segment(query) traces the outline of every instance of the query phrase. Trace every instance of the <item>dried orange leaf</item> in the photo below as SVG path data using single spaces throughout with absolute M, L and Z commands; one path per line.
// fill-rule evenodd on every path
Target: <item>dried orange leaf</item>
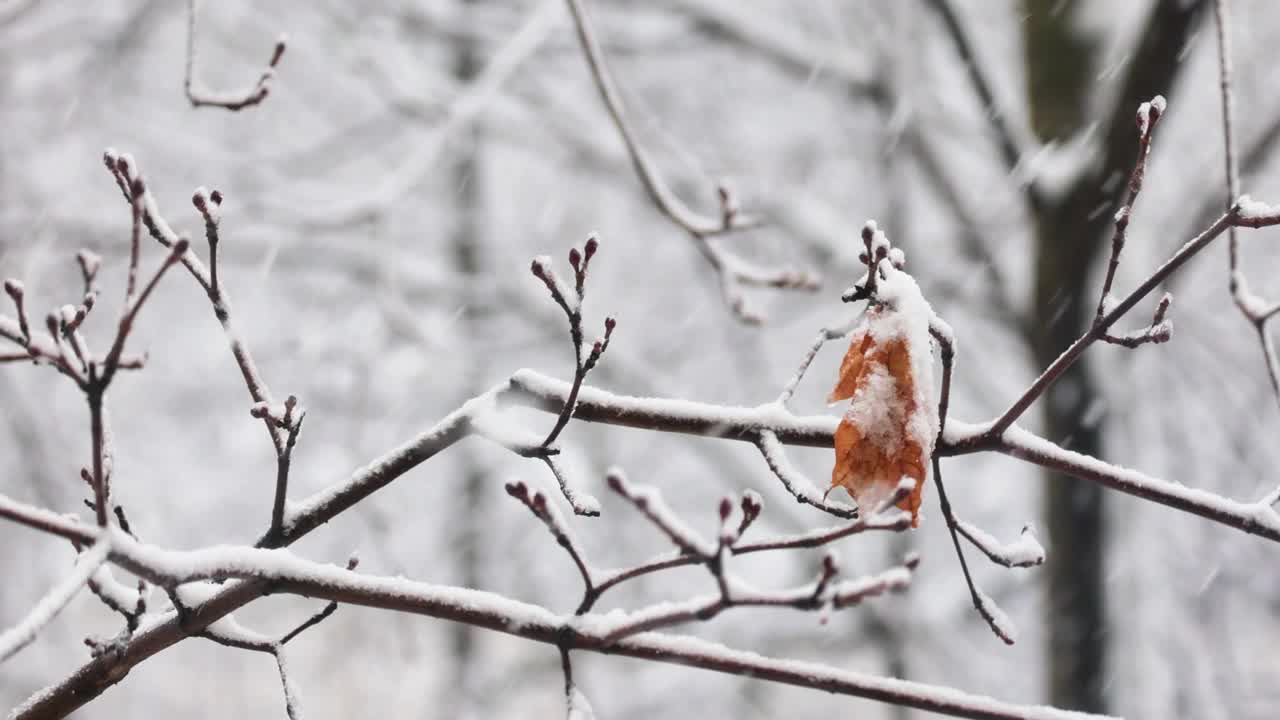
M 932 400 L 932 352 L 928 326 L 932 313 L 911 276 L 890 268 L 878 291 L 880 303 L 869 309 L 860 328 L 854 333 L 830 401 L 852 398 L 835 434 L 836 457 L 830 487 L 844 487 L 861 507 L 871 509 L 893 494 L 904 478 L 914 481 L 913 491 L 897 505 L 911 513 L 913 526 L 917 526 L 921 496 L 938 424 Z
M 848 350 L 841 364 L 837 384 L 828 397 L 827 402 L 831 403 L 851 398 L 856 390 L 856 380 L 862 367 L 864 357 L 872 341 L 871 337 L 865 333 L 865 328 L 854 333 Z

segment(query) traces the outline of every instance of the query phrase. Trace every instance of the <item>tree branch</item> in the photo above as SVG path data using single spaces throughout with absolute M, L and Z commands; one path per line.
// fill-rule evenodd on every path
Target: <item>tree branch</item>
M 607 67 L 593 26 L 590 22 L 582 0 L 567 0 L 579 39 L 596 87 L 625 146 L 637 175 L 656 208 L 676 225 L 689 234 L 695 245 L 719 275 L 724 299 L 739 319 L 749 323 L 760 323 L 764 318 L 748 307 L 741 288 L 747 286 L 815 290 L 819 287 L 818 279 L 805 272 L 788 268 L 772 271 L 756 268 L 711 243 L 712 237 L 761 227 L 762 219 L 741 214 L 730 191 L 722 185 L 718 190 L 721 205 L 719 214 L 715 217 L 701 215 L 690 208 L 668 186 L 639 142 L 624 109 L 620 94 Z
M 197 0 L 188 0 L 187 50 L 185 67 L 184 90 L 186 96 L 193 108 L 206 107 L 218 107 L 234 112 L 258 105 L 268 97 L 275 70 L 286 49 L 287 37 L 282 33 L 278 38 L 266 66 L 253 86 L 244 90 L 232 92 L 217 92 L 199 86 L 194 78 L 195 49 L 197 24 L 196 20 Z
M 958 15 L 950 0 L 928 0 L 928 4 L 941 19 L 949 37 L 955 46 L 967 76 L 977 95 L 983 110 L 995 135 L 1006 170 L 1013 173 L 1028 154 L 1029 134 L 1016 132 L 1010 124 L 1008 114 L 997 101 L 992 84 Z M 1034 210 L 1043 205 L 1043 199 L 1035 180 L 1031 178 L 1025 191 L 1030 204 Z
M 27 615 L 16 625 L 0 634 L 0 662 L 6 661 L 34 640 L 40 630 L 56 617 L 80 589 L 88 583 L 93 575 L 106 561 L 111 550 L 111 542 L 105 538 L 94 543 L 93 547 L 78 558 L 73 572 L 47 593 Z
M 169 551 L 141 544 L 114 527 L 109 532 L 112 561 L 156 583 L 167 586 L 206 579 L 242 579 L 218 597 L 265 582 L 278 591 L 342 603 L 386 609 L 455 621 L 569 649 L 613 654 L 693 667 L 898 704 L 959 717 L 1012 720 L 1064 720 L 1101 717 L 1042 707 L 1022 706 L 919 683 L 875 677 L 806 662 L 777 660 L 700 640 L 647 633 L 611 642 L 608 625 L 557 615 L 541 607 L 478 590 L 435 585 L 398 578 L 371 577 L 332 565 L 309 562 L 286 551 L 223 547 L 191 551 Z M 13 712 L 16 718 L 42 717 L 67 708 L 67 699 L 41 693 Z M 125 651 L 130 653 L 141 640 L 174 621 L 170 620 L 144 633 Z M 205 621 L 193 607 L 190 622 L 197 624 Z M 94 534 L 98 532 L 82 526 L 73 534 Z M 0 497 L 0 509 L 14 504 Z M 867 592 L 880 583 L 868 583 Z

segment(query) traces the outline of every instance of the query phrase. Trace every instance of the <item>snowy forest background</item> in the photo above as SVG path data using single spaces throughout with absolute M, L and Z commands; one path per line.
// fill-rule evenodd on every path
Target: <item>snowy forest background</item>
M 200 9 L 196 72 L 207 86 L 234 89 L 254 79 L 280 31 L 290 40 L 265 103 L 238 113 L 189 106 L 182 93 L 188 7 L 183 2 L 5 2 L 0 15 L 0 277 L 21 276 L 41 309 L 79 291 L 71 257 L 82 246 L 104 255 L 103 287 L 119 284 L 128 250 L 129 214 L 100 159 L 107 146 L 132 152 L 171 223 L 198 232 L 189 194 L 199 184 L 223 191 L 223 270 L 242 332 L 271 384 L 307 404 L 290 493 L 302 497 L 326 486 L 523 366 L 567 379 L 573 374 L 562 315 L 527 269 L 533 255 L 562 256 L 594 231 L 601 238 L 585 308 L 588 319 L 614 314 L 620 325 L 590 383 L 613 391 L 752 406 L 774 399 L 819 331 L 856 313 L 839 296 L 860 275 L 858 229 L 877 218 L 959 343 L 952 415 L 971 421 L 998 415 L 1056 353 L 1048 330 L 1070 320 L 1077 286 L 1088 312 L 1100 286 L 1107 250 L 1088 238 L 1111 222 L 1118 182 L 1071 224 L 1028 206 L 1027 183 L 1067 194 L 1087 152 L 1107 153 L 1110 113 L 1160 92 L 1169 98 L 1116 284 L 1128 289 L 1221 211 L 1225 202 L 1215 36 L 1208 2 L 954 1 L 1012 133 L 1045 144 L 1012 168 L 935 2 L 592 1 L 598 32 L 640 137 L 680 197 L 713 215 L 720 180 L 769 225 L 717 242 L 756 264 L 813 270 L 824 278 L 819 292 L 750 288 L 747 299 L 767 320 L 755 327 L 734 317 L 706 260 L 645 195 L 596 91 L 562 1 L 205 3 Z M 829 618 L 783 610 L 735 610 L 685 631 L 756 651 L 960 688 L 1016 702 L 1089 705 L 1132 718 L 1271 718 L 1280 702 L 1280 583 L 1273 544 L 1174 510 L 1058 477 L 999 454 L 948 460 L 950 498 L 965 517 L 1006 538 L 1032 521 L 1049 553 L 1044 567 L 1012 571 L 974 562 L 979 580 L 1021 628 L 1017 645 L 1005 647 L 973 611 L 930 486 L 919 531 L 845 540 L 841 559 L 850 572 L 877 570 L 913 548 L 924 558 L 910 590 Z M 1275 488 L 1280 419 L 1253 328 L 1230 306 L 1224 245 L 1216 245 L 1173 278 L 1173 341 L 1132 350 L 1100 345 L 1021 423 L 1055 441 L 1158 476 L 1240 499 Z M 206 299 L 187 276 L 162 282 L 131 342 L 151 354 L 147 370 L 122 376 L 111 396 L 119 498 L 148 542 L 187 549 L 256 537 L 268 519 L 275 466 Z M 337 562 L 358 550 L 363 571 L 482 588 L 558 609 L 577 603 L 578 576 L 550 536 L 501 486 L 512 477 L 553 489 L 547 469 L 473 438 L 439 456 L 293 547 L 308 558 Z M 555 649 L 468 626 L 345 606 L 290 646 L 290 665 L 311 717 L 552 717 L 565 711 Z M 601 564 L 628 562 L 665 549 L 665 541 L 603 489 L 604 468 L 617 464 L 708 533 L 719 496 L 750 486 L 764 496 L 763 528 L 794 532 L 831 521 L 788 497 L 750 444 L 571 422 L 564 434 L 565 462 L 605 504 L 604 517 L 572 521 Z M 600 717 L 917 717 L 884 704 L 635 660 L 580 653 L 574 671 Z M 82 507 L 78 467 L 89 454 L 84 405 L 74 388 L 50 372 L 10 363 L 0 369 L 0 493 L 67 513 Z M 269 658 L 190 640 L 141 665 L 84 711 L 84 716 L 281 717 L 280 682 Z M 1274 36 L 1280 17 L 1265 0 L 1236 0 L 1233 39 L 1243 191 L 1280 201 Z M 82 663 L 86 633 L 112 634 L 118 619 L 86 592 L 21 655 L 0 667 L 0 708 L 10 708 Z M 0 626 L 20 617 L 70 566 L 68 543 L 0 522 Z M 680 598 L 708 588 L 705 574 L 691 568 L 622 589 L 606 606 Z M 743 560 L 742 569 L 763 585 L 794 585 L 814 575 L 818 554 Z M 1255 291 L 1280 294 L 1274 229 L 1241 236 Z M 821 414 L 843 349 L 827 346 L 796 395 L 797 412 Z M 243 621 L 279 628 L 317 602 L 277 595 L 237 613 Z M 1060 657 L 1049 651 L 1052 630 L 1095 639 L 1100 662 Z M 793 461 L 825 486 L 830 450 L 792 449 Z M 1135 81 L 1146 48 L 1161 38 L 1174 48 Z M 1074 579 L 1074 593 L 1051 589 L 1055 572 Z

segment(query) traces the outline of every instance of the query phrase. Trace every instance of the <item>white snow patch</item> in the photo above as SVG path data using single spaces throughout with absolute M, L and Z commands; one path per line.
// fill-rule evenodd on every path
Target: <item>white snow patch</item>
M 575 686 L 572 690 L 568 698 L 568 703 L 567 720 L 595 720 L 596 716 L 590 703 L 584 694 Z
M 996 604 L 994 600 L 979 588 L 975 586 L 974 591 L 978 597 L 981 604 L 990 618 L 991 622 L 1002 636 L 1012 642 L 1016 642 L 1018 632 L 1016 626 L 1004 611 Z
M 997 562 L 1013 567 L 1028 567 L 1043 564 L 1045 557 L 1045 550 L 1038 540 L 1031 525 L 1025 525 L 1018 539 L 1008 544 L 1002 543 L 993 536 L 976 526 L 965 521 L 957 521 L 965 535 L 986 554 Z
M 1243 220 L 1258 220 L 1262 219 L 1273 218 L 1280 215 L 1280 207 L 1270 205 L 1263 202 L 1254 200 L 1247 194 L 1240 196 L 1237 201 L 1238 211 L 1238 216 Z

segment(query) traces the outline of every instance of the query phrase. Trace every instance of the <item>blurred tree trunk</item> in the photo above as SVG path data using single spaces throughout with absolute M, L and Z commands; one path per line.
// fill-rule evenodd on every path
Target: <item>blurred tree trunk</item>
M 484 352 L 475 346 L 486 336 L 484 302 L 477 290 L 482 279 L 484 260 L 482 249 L 484 212 L 480 171 L 481 132 L 477 123 L 459 131 L 449 171 L 455 203 L 452 237 L 454 267 L 462 285 L 462 305 L 457 324 L 459 339 L 456 347 L 465 369 L 460 380 L 460 402 L 484 391 Z M 479 588 L 483 586 L 481 544 L 475 520 L 483 514 L 485 468 L 472 452 L 459 453 L 462 487 L 455 517 L 455 546 L 460 582 L 464 587 Z M 474 704 L 477 700 L 469 690 L 475 686 L 477 630 L 469 624 L 451 624 L 451 684 L 452 717 L 478 717 Z M 460 92 L 471 84 L 482 68 L 474 32 L 460 32 L 454 40 L 454 74 Z M 462 27 L 480 29 L 473 10 L 480 0 L 461 0 Z
M 1033 201 L 1036 237 L 1031 342 L 1037 367 L 1046 367 L 1091 324 L 1099 290 L 1088 272 L 1110 252 L 1109 234 L 1115 209 L 1137 152 L 1134 118 L 1139 104 L 1157 94 L 1169 94 L 1180 67 L 1179 56 L 1189 39 L 1202 2 L 1157 1 L 1141 31 L 1113 106 L 1100 115 L 1103 142 L 1098 160 L 1063 194 Z M 1053 555 L 1048 567 L 1047 607 L 1049 703 L 1060 707 L 1105 713 L 1104 689 L 1107 669 L 1105 564 L 1107 537 L 1103 488 L 1051 472 L 1047 474 L 1044 515 Z M 1089 99 L 1099 59 L 1095 43 L 1081 32 L 1070 7 L 1057 0 L 1024 0 L 1024 32 L 1031 124 L 1042 141 L 1067 139 L 1090 122 Z M 1052 387 L 1042 405 L 1046 436 L 1076 451 L 1102 457 L 1102 401 L 1086 355 Z

